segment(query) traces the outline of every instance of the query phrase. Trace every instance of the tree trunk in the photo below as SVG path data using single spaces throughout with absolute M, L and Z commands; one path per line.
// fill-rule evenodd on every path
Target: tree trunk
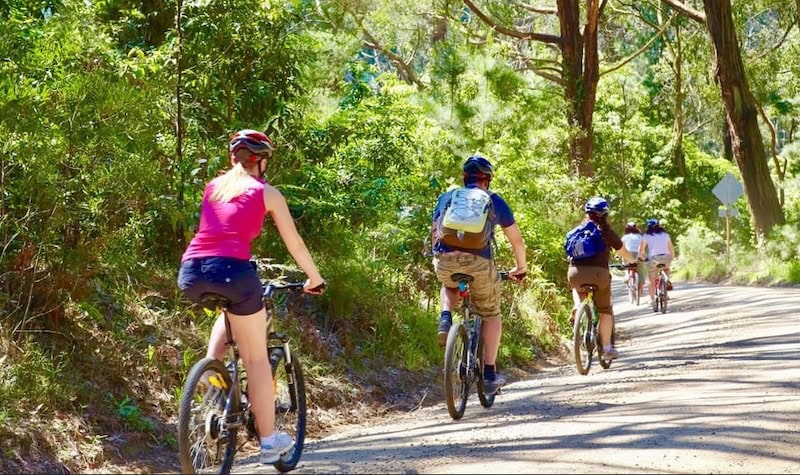
M 580 29 L 581 23 L 580 9 L 578 0 L 557 0 L 561 36 L 562 76 L 564 82 L 565 98 L 568 108 L 568 122 L 571 128 L 570 158 L 573 169 L 579 176 L 590 177 L 595 173 L 591 162 L 593 151 L 593 116 L 596 100 L 596 92 L 599 75 L 597 44 L 597 23 L 599 16 L 599 6 L 596 0 L 587 0 L 586 27 L 583 34 Z
M 176 143 L 176 167 L 178 171 L 177 178 L 177 197 L 176 201 L 179 210 L 182 210 L 184 203 L 184 188 L 186 180 L 183 162 L 183 140 L 184 130 L 182 104 L 182 77 L 183 71 L 182 44 L 183 40 L 182 21 L 182 12 L 183 0 L 177 0 L 175 20 L 176 36 L 177 40 L 176 51 L 176 119 L 175 123 Z M 182 248 L 185 246 L 185 230 L 182 222 L 178 221 L 176 228 L 177 247 Z
M 681 39 L 680 34 L 680 25 L 675 25 L 675 47 L 673 50 L 673 64 L 675 75 L 675 89 L 674 106 L 674 121 L 673 128 L 674 134 L 673 151 L 673 165 L 677 176 L 683 179 L 679 187 L 681 191 L 684 201 L 688 200 L 688 188 L 686 182 L 686 166 L 685 155 L 683 147 L 683 142 L 685 126 L 685 116 L 683 107 L 683 103 L 685 95 L 683 85 L 682 64 L 683 60 Z
M 731 134 L 727 122 L 725 122 L 722 127 L 723 153 L 723 158 L 730 162 L 734 162 L 733 149 Z
M 707 19 L 707 25 L 716 56 L 716 75 L 721 91 L 735 159 L 744 181 L 744 188 L 752 213 L 754 227 L 759 241 L 776 225 L 785 223 L 785 219 L 770 173 L 761 135 L 757 122 L 758 112 L 756 103 L 747 82 L 732 16 L 730 0 L 704 0 L 704 8 Z

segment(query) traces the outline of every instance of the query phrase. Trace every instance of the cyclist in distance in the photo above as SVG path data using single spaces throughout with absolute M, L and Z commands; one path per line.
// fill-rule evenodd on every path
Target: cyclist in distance
M 649 293 L 651 305 L 652 306 L 655 294 L 655 280 L 658 273 L 657 264 L 665 264 L 664 270 L 668 278 L 667 283 L 667 289 L 672 291 L 672 283 L 670 277 L 670 265 L 675 256 L 674 247 L 669 233 L 665 231 L 657 219 L 648 219 L 647 224 L 647 229 L 639 250 L 639 255 L 643 257 L 646 250 L 649 255 L 649 264 L 648 269 L 649 279 Z
M 631 263 L 635 261 L 631 253 L 624 246 L 619 236 L 612 228 L 607 219 L 610 211 L 610 206 L 607 200 L 601 197 L 592 197 L 584 205 L 585 216 L 583 222 L 592 221 L 599 230 L 603 243 L 599 253 L 583 259 L 577 259 L 569 258 L 569 265 L 567 277 L 570 286 L 577 294 L 578 302 L 586 296 L 579 291 L 582 284 L 593 284 L 597 289 L 593 294 L 593 299 L 599 315 L 599 328 L 604 359 L 611 360 L 618 357 L 618 352 L 613 346 L 611 338 L 614 320 L 611 297 L 611 281 L 612 277 L 608 267 L 610 258 L 610 250 L 614 249 L 626 262 Z
M 644 237 L 638 228 L 635 222 L 628 222 L 625 227 L 624 234 L 621 239 L 626 249 L 632 254 L 633 258 L 637 263 L 637 271 L 639 275 L 639 293 L 641 294 L 643 290 L 643 286 L 647 278 L 646 266 L 644 262 L 646 258 L 639 260 L 638 257 L 640 245 Z M 627 282 L 627 274 L 626 276 L 626 284 Z
M 255 130 L 245 129 L 234 134 L 229 142 L 230 170 L 206 184 L 201 207 L 199 228 L 182 256 L 177 286 L 193 301 L 199 304 L 202 293 L 218 293 L 232 301 L 227 310 L 233 338 L 237 343 L 248 378 L 248 394 L 259 431 L 262 463 L 273 463 L 292 448 L 294 441 L 287 433 L 274 431 L 275 416 L 274 393 L 266 342 L 266 314 L 262 299 L 262 284 L 251 258 L 251 242 L 261 233 L 266 215 L 270 215 L 289 252 L 308 277 L 304 287 L 305 293 L 320 294 L 325 284 L 296 228 L 285 199 L 279 191 L 265 181 L 264 174 L 274 150 L 273 143 L 265 134 Z M 222 359 L 225 354 L 227 337 L 224 318 L 221 314 L 215 323 L 210 336 L 207 356 Z
M 484 373 L 484 385 L 488 394 L 493 394 L 506 383 L 505 376 L 496 371 L 495 365 L 502 334 L 501 310 L 500 306 L 501 278 L 497 270 L 494 258 L 494 228 L 499 225 L 512 247 L 516 266 L 508 272 L 511 279 L 520 280 L 526 275 L 526 252 L 524 240 L 510 207 L 501 196 L 488 190 L 495 172 L 492 164 L 484 156 L 472 155 L 463 164 L 463 180 L 464 188 L 447 191 L 439 196 L 432 218 L 431 239 L 434 254 L 433 265 L 438 279 L 441 283 L 441 311 L 438 329 L 438 338 L 440 346 L 444 347 L 452 321 L 452 311 L 460 301 L 458 282 L 451 280 L 452 273 L 463 273 L 473 276 L 474 280 L 470 284 L 470 294 L 474 312 L 483 319 L 482 336 L 485 350 Z M 446 211 L 454 205 L 453 194 L 460 190 L 475 193 L 485 199 L 489 210 L 484 226 L 486 238 L 467 248 L 445 244 L 440 224 L 446 217 Z M 484 190 L 482 192 L 469 191 L 473 189 Z

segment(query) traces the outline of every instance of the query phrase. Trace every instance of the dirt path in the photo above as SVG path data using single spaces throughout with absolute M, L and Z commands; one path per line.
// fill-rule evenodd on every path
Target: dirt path
M 645 305 L 617 304 L 620 359 L 605 371 L 595 361 L 588 376 L 579 376 L 573 365 L 546 370 L 532 379 L 510 383 L 491 409 L 482 408 L 473 392 L 463 420 L 451 420 L 443 403 L 381 422 L 346 429 L 330 437 L 309 442 L 296 473 L 633 473 L 800 473 L 800 319 L 796 310 L 800 305 L 800 289 L 770 289 L 678 283 L 667 314 L 655 314 Z M 271 467 L 258 465 L 251 459 L 242 461 L 234 470 L 239 473 L 278 473 Z M 621 282 L 615 282 L 615 302 L 623 302 Z

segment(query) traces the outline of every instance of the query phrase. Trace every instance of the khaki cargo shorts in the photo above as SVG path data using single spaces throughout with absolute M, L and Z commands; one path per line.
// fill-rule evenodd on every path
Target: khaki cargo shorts
M 433 265 L 438 279 L 445 287 L 456 288 L 459 283 L 450 279 L 453 273 L 463 273 L 473 276 L 474 280 L 470 284 L 470 295 L 473 311 L 484 319 L 495 319 L 500 317 L 500 302 L 501 280 L 496 268 L 494 261 L 477 255 L 459 252 L 437 254 L 433 260 Z
M 668 254 L 657 254 L 650 257 L 647 263 L 648 265 L 648 273 L 651 279 L 655 279 L 658 272 L 657 264 L 665 264 L 667 270 L 668 268 L 669 270 L 672 259 Z

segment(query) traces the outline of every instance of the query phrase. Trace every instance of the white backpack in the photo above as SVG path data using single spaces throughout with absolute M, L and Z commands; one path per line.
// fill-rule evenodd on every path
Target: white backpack
M 452 191 L 436 228 L 439 241 L 451 248 L 471 250 L 481 250 L 488 246 L 492 237 L 492 221 L 491 216 L 493 212 L 491 194 L 483 189 L 462 187 Z

